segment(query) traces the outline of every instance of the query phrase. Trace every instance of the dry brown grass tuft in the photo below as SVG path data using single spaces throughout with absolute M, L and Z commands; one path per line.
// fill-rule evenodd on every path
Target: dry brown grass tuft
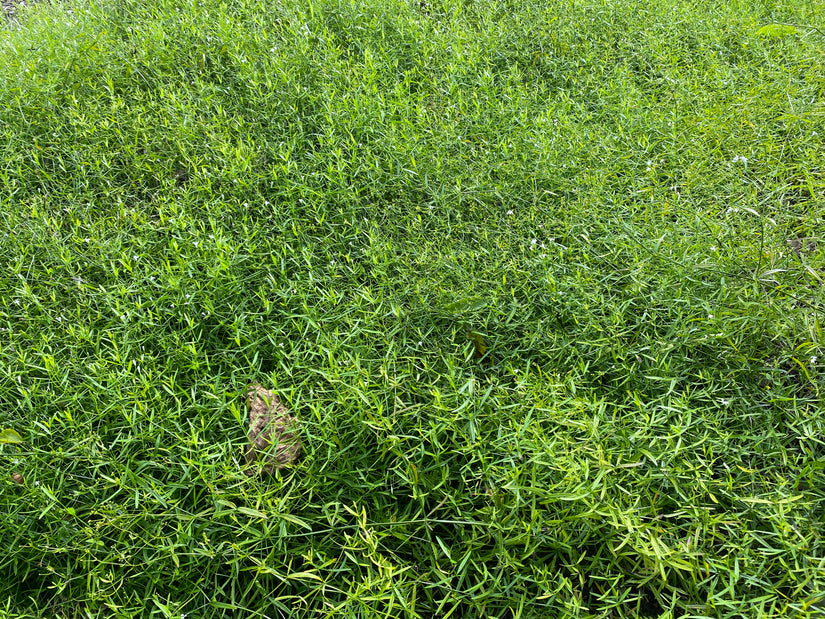
M 300 455 L 302 446 L 298 431 L 298 423 L 273 392 L 255 383 L 250 389 L 247 395 L 247 406 L 249 410 L 249 429 L 248 436 L 250 443 L 246 452 L 246 460 L 249 465 L 258 464 L 254 467 L 250 466 L 245 472 L 250 476 L 260 473 L 271 474 L 294 462 Z

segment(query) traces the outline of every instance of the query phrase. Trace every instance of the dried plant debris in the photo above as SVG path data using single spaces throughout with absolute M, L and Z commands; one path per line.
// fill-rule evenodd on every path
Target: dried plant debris
M 247 396 L 247 406 L 249 410 L 249 431 L 248 436 L 250 443 L 246 452 L 246 461 L 250 466 L 245 472 L 250 476 L 260 473 L 271 474 L 294 462 L 300 455 L 302 447 L 298 431 L 298 422 L 288 411 L 273 392 L 256 384 L 251 387 Z
M 787 240 L 787 242 L 790 247 L 798 256 L 809 255 L 815 253 L 818 248 L 815 238 L 804 238 L 792 238 Z
M 173 178 L 176 185 L 181 187 L 185 186 L 189 182 L 190 178 L 188 171 L 181 169 L 177 169 L 173 171 Z
M 25 7 L 30 4 L 35 4 L 38 0 L 16 0 L 0 0 L 0 4 L 2 4 L 3 12 L 7 18 L 12 19 L 16 17 L 18 10 Z

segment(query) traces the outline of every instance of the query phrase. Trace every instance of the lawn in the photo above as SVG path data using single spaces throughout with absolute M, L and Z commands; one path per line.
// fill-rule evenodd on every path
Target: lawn
M 0 618 L 28 617 L 623 618 L 825 618 L 825 285 L 825 8 L 807 0 L 610 0 L 70 0 L 20 9 L 0 29 Z M 254 382 L 274 391 L 300 424 L 302 458 L 272 475 L 246 475 L 247 390 Z

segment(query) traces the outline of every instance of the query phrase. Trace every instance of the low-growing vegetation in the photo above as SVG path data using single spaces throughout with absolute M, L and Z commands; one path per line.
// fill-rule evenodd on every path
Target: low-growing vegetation
M 0 597 L 3 617 L 542 617 L 825 617 L 825 466 L 823 388 L 823 279 L 825 275 L 825 13 L 817 2 L 786 0 L 636 2 L 629 0 L 87 0 L 19 8 L 0 30 Z M 301 459 L 269 475 L 246 475 L 248 389 L 255 382 L 272 391 L 300 423 Z

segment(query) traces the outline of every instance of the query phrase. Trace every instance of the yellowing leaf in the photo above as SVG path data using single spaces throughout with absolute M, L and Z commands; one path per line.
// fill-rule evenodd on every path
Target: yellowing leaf
M 8 443 L 15 444 L 22 443 L 23 439 L 20 434 L 16 431 L 12 429 L 5 429 L 0 432 L 0 444 Z
M 267 519 L 266 514 L 260 511 L 250 508 L 244 507 L 240 507 L 236 509 L 240 513 L 249 516 L 263 519 Z
M 797 30 L 794 26 L 782 24 L 768 24 L 758 29 L 756 33 L 759 36 L 765 36 L 773 38 L 778 38 L 789 35 L 795 34 Z
M 475 350 L 474 356 L 477 360 L 483 357 L 487 350 L 487 346 L 485 341 L 482 335 L 478 333 L 474 332 L 468 330 L 466 333 L 467 337 L 473 341 L 474 346 Z
M 304 571 L 302 572 L 296 572 L 288 575 L 286 579 L 311 580 L 316 580 L 320 582 L 324 582 L 322 578 L 316 574 L 308 571 Z

